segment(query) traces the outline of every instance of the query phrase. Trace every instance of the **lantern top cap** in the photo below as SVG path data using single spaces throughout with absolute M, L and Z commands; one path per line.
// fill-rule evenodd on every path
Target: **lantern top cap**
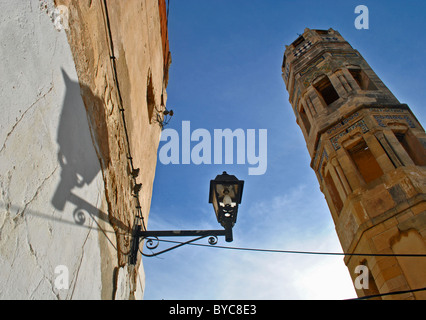
M 239 181 L 236 177 L 235 175 L 229 175 L 226 171 L 222 171 L 224 172 L 220 175 L 217 175 L 214 181 L 217 182 L 230 182 Z

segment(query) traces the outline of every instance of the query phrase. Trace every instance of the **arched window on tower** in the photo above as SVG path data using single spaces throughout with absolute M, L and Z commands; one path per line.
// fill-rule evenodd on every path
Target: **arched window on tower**
M 339 216 L 343 208 L 345 199 L 345 192 L 343 189 L 342 183 L 335 170 L 334 166 L 328 161 L 323 161 L 318 169 L 319 178 L 322 180 L 322 190 L 324 194 L 328 205 L 333 215 L 335 212 L 335 219 Z
M 327 76 L 323 76 L 320 80 L 315 83 L 314 86 L 317 91 L 327 106 L 331 104 L 335 101 L 339 99 L 339 96 L 337 92 Z
M 309 121 L 308 117 L 304 108 L 303 105 L 301 105 L 299 113 L 299 115 L 303 123 L 303 125 L 306 131 L 307 135 L 309 135 L 311 127 L 311 125 Z
M 354 79 L 357 83 L 361 90 L 377 90 L 377 88 L 375 84 L 369 78 L 365 72 L 365 71 L 359 68 L 350 68 L 348 69 Z
M 343 203 L 333 179 L 329 171 L 327 171 L 324 177 L 324 181 L 330 197 L 332 199 L 330 199 L 334 206 L 338 215 L 339 215 L 343 207 Z
M 381 168 L 376 159 L 369 148 L 364 139 L 360 139 L 362 140 L 348 150 L 350 156 L 366 184 L 382 176 L 383 172 Z
M 365 283 L 362 289 L 361 289 L 363 292 L 363 296 L 368 296 L 379 295 L 380 293 L 375 280 L 369 267 L 367 260 L 363 260 L 359 265 L 367 267 L 368 273 L 368 280 L 366 285 Z M 372 298 L 369 299 L 373 300 L 382 300 L 382 298 L 380 297 L 376 297 Z
M 422 166 L 426 166 L 426 150 L 416 136 L 409 130 L 403 132 L 394 132 L 396 137 L 402 146 L 413 161 L 415 165 Z

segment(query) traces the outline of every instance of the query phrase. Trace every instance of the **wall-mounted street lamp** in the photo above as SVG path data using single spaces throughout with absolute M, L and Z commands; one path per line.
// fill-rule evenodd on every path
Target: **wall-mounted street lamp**
M 179 230 L 157 231 L 142 231 L 140 224 L 136 226 L 133 233 L 132 245 L 129 264 L 136 264 L 140 241 L 145 239 L 147 248 L 154 249 L 159 245 L 159 237 L 197 237 L 193 239 L 156 253 L 150 254 L 146 254 L 142 252 L 142 256 L 153 257 L 206 237 L 209 237 L 209 244 L 213 245 L 217 243 L 217 236 L 224 236 L 227 242 L 233 242 L 232 228 L 235 224 L 237 219 L 238 207 L 241 202 L 244 181 L 237 179 L 234 175 L 230 175 L 224 172 L 214 179 L 210 181 L 209 202 L 213 204 L 214 210 L 218 221 L 224 229 L 222 230 Z
M 238 207 L 241 202 L 244 181 L 238 179 L 233 175 L 229 175 L 225 172 L 222 173 L 224 174 L 216 176 L 215 180 L 210 180 L 209 203 L 213 204 L 214 209 L 218 222 L 225 228 L 225 238 L 227 242 L 233 242 L 232 229 L 235 224 L 237 219 Z

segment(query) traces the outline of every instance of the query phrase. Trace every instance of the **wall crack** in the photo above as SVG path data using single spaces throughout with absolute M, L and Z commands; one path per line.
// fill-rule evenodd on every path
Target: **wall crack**
M 6 148 L 6 144 L 9 138 L 12 134 L 16 128 L 28 112 L 51 92 L 52 92 L 53 88 L 54 88 L 53 85 L 52 85 L 47 92 L 38 98 L 31 106 L 26 109 L 16 121 L 11 130 L 8 132 L 4 141 L 1 149 L 0 150 L 0 154 Z

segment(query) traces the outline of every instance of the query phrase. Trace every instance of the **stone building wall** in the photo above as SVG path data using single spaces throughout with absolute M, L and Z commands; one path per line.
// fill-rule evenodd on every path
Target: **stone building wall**
M 1 1 L 0 47 L 2 59 L 0 66 L 0 94 L 1 98 L 0 143 L 0 298 L 25 299 L 130 299 L 143 297 L 144 279 L 143 267 L 139 260 L 137 266 L 128 266 L 128 256 L 134 219 L 138 204 L 147 223 L 156 163 L 157 148 L 161 132 L 161 112 L 165 107 L 168 63 L 164 63 L 159 3 L 164 6 L 164 1 L 139 0 L 119 1 L 64 1 Z M 131 175 L 132 168 L 141 170 L 136 178 Z M 134 187 L 142 183 L 141 192 L 135 192 Z

